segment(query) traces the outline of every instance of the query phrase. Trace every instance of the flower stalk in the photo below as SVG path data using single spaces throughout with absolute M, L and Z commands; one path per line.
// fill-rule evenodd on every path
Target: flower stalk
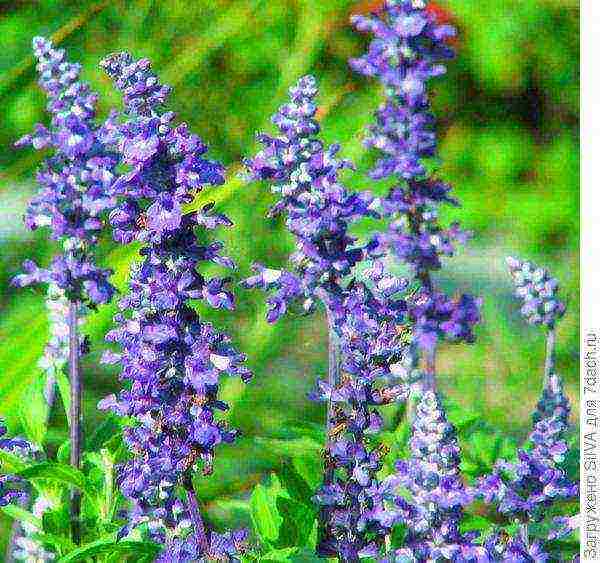
M 81 468 L 82 412 L 82 392 L 83 388 L 80 370 L 80 342 L 78 334 L 78 303 L 71 301 L 69 305 L 68 321 L 69 333 L 69 368 L 70 390 L 70 463 L 76 470 Z M 75 544 L 79 544 L 81 539 L 80 519 L 81 507 L 81 495 L 80 490 L 74 487 L 71 492 L 70 507 L 70 512 L 72 539 Z
M 328 384 L 332 390 L 339 384 L 341 364 L 339 337 L 336 332 L 335 323 L 332 312 L 327 308 L 328 344 Z M 327 440 L 327 444 L 326 448 L 328 452 L 331 445 L 331 432 L 333 427 L 334 413 L 334 403 L 331 396 L 327 400 L 326 422 Z M 324 474 L 324 484 L 330 484 L 333 478 L 333 467 L 326 467 Z
M 544 387 L 547 387 L 550 383 L 551 376 L 555 371 L 555 365 L 556 361 L 555 357 L 556 353 L 555 351 L 556 345 L 556 329 L 554 327 L 547 329 L 546 336 L 546 352 L 544 370 Z
M 198 556 L 201 557 L 205 555 L 209 548 L 209 542 L 205 525 L 201 513 L 199 504 L 193 485 L 191 478 L 188 475 L 184 480 L 184 486 L 186 493 L 186 498 L 188 510 L 192 522 L 193 530 L 198 548 Z

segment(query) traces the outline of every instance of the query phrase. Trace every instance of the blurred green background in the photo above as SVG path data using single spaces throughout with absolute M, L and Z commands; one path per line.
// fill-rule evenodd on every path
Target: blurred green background
M 235 227 L 221 234 L 238 265 L 237 280 L 248 275 L 253 260 L 282 267 L 294 244 L 280 222 L 264 218 L 274 198 L 264 184 L 244 185 L 237 177 L 241 157 L 255 151 L 254 132 L 270 127 L 268 118 L 285 99 L 287 87 L 300 75 L 311 72 L 320 80 L 323 134 L 328 142 L 341 142 L 344 156 L 355 160 L 359 171 L 343 178 L 354 189 L 384 190 L 364 175 L 375 157 L 362 148 L 363 132 L 382 96 L 378 85 L 351 73 L 345 61 L 363 51 L 367 38 L 352 32 L 348 23 L 350 14 L 375 9 L 382 3 L 341 0 L 293 0 L 74 2 L 0 2 L 0 412 L 14 432 L 22 431 L 19 413 L 27 404 L 23 392 L 39 373 L 36 367 L 47 333 L 43 290 L 10 288 L 9 281 L 26 257 L 46 263 L 56 249 L 43 232 L 27 232 L 20 221 L 27 201 L 36 190 L 33 175 L 41 154 L 13 149 L 11 144 L 39 121 L 46 122 L 44 97 L 38 88 L 30 48 L 32 35 L 49 35 L 68 50 L 69 59 L 83 63 L 83 77 L 99 91 L 101 115 L 120 102 L 97 64 L 105 54 L 123 49 L 150 59 L 163 81 L 174 86 L 170 107 L 211 145 L 211 154 L 228 166 L 228 184 L 212 192 L 219 206 L 235 220 Z M 484 296 L 484 320 L 475 345 L 445 347 L 440 355 L 441 387 L 454 402 L 482 415 L 503 432 L 520 439 L 527 431 L 529 415 L 540 390 L 544 345 L 541 332 L 521 323 L 503 260 L 507 254 L 533 259 L 551 270 L 561 280 L 570 311 L 559 326 L 558 364 L 577 414 L 578 396 L 579 310 L 578 306 L 579 174 L 578 119 L 579 13 L 577 0 L 436 0 L 433 10 L 459 27 L 458 58 L 450 63 L 448 75 L 434 82 L 433 106 L 439 119 L 440 175 L 451 182 L 464 207 L 443 213 L 448 220 L 458 219 L 476 235 L 438 277 L 440 284 Z M 206 498 L 235 495 L 247 490 L 281 459 L 264 439 L 290 437 L 295 426 L 322 422 L 325 411 L 305 398 L 315 379 L 325 373 L 327 353 L 323 316 L 288 318 L 273 327 L 265 322 L 262 295 L 239 288 L 237 313 L 209 316 L 230 331 L 239 347 L 247 353 L 256 378 L 245 388 L 236 382 L 227 383 L 225 393 L 232 404 L 229 419 L 244 432 L 238 447 L 221 448 L 217 474 L 200 493 Z M 104 333 L 110 328 L 114 305 L 90 315 L 86 328 L 91 337 L 92 352 L 84 361 L 86 430 L 94 428 L 103 416 L 94 408 L 99 398 L 118 387 L 116 371 L 99 365 Z M 100 245 L 101 263 L 116 270 L 116 284 L 123 290 L 134 248 L 117 248 L 106 240 Z M 47 442 L 52 451 L 66 438 L 65 416 L 55 407 Z

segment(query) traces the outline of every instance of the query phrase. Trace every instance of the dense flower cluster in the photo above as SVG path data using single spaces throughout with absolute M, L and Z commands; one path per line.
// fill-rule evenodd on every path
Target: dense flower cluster
M 550 556 L 544 549 L 543 544 L 539 541 L 526 541 L 520 536 L 509 536 L 505 533 L 494 533 L 490 537 L 486 538 L 485 547 L 491 557 L 491 561 L 534 563 L 544 563 L 550 560 Z
M 325 454 L 326 464 L 324 483 L 314 498 L 322 506 L 321 519 L 323 525 L 319 550 L 322 555 L 338 555 L 344 560 L 353 560 L 377 551 L 383 538 L 380 526 L 367 524 L 363 515 L 372 505 L 368 490 L 377 483 L 376 474 L 381 467 L 382 451 L 373 438 L 381 426 L 381 417 L 375 406 L 406 399 L 408 381 L 414 370 L 405 363 L 403 353 L 406 346 L 399 337 L 398 328 L 406 318 L 406 305 L 401 296 L 407 283 L 386 274 L 380 261 L 370 269 L 370 285 L 354 280 L 354 267 L 365 258 L 376 258 L 380 253 L 377 243 L 369 242 L 360 248 L 348 233 L 351 224 L 364 217 L 375 217 L 373 197 L 367 192 L 349 193 L 339 180 L 339 171 L 353 167 L 349 161 L 336 159 L 339 145 L 325 147 L 318 137 L 319 126 L 315 120 L 317 87 L 314 77 L 305 76 L 290 91 L 290 102 L 282 106 L 272 119 L 279 129 L 279 136 L 273 137 L 262 134 L 258 137 L 264 148 L 253 158 L 245 161 L 251 180 L 267 180 L 280 197 L 270 214 L 285 213 L 286 225 L 295 238 L 296 250 L 291 257 L 294 272 L 270 269 L 255 264 L 256 275 L 246 280 L 245 285 L 270 291 L 268 321 L 276 321 L 295 301 L 300 300 L 305 311 L 311 311 L 319 300 L 324 303 L 329 319 L 330 339 L 338 350 L 330 361 L 330 378 L 320 383 L 312 398 L 328 401 L 328 441 Z
M 559 289 L 558 281 L 545 269 L 536 266 L 530 262 L 524 261 L 509 257 L 507 261 L 516 289 L 514 294 L 522 300 L 521 314 L 531 325 L 544 325 L 549 328 L 553 328 L 558 320 L 564 315 L 566 308 L 563 302 L 559 300 L 557 296 Z
M 269 180 L 274 192 L 280 194 L 280 199 L 271 210 L 271 215 L 286 213 L 286 225 L 296 240 L 296 251 L 291 257 L 294 273 L 268 269 L 259 264 L 255 265 L 256 275 L 246 280 L 246 287 L 258 287 L 275 293 L 268 300 L 270 309 L 268 316 L 269 321 L 276 321 L 295 300 L 302 299 L 304 310 L 311 311 L 317 300 L 322 299 L 328 307 L 333 308 L 333 302 L 340 293 L 342 280 L 363 257 L 368 249 L 356 247 L 347 230 L 352 223 L 364 217 L 376 215 L 372 209 L 373 199 L 369 192 L 349 193 L 339 181 L 338 174 L 342 169 L 353 167 L 349 161 L 335 158 L 340 149 L 339 144 L 325 147 L 317 135 L 320 129 L 315 119 L 317 86 L 313 76 L 304 76 L 290 90 L 290 102 L 282 106 L 272 119 L 281 134 L 275 137 L 260 133 L 258 140 L 265 146 L 254 158 L 245 160 L 250 180 Z
M 120 202 L 110 216 L 116 240 L 124 244 L 134 240 L 145 243 L 140 253 L 144 261 L 132 265 L 128 294 L 119 301 L 120 312 L 115 318 L 118 326 L 107 335 L 108 340 L 120 344 L 120 353 L 106 353 L 105 361 L 122 363 L 121 379 L 130 382 L 129 387 L 103 401 L 101 406 L 135 418 L 136 424 L 125 430 L 124 437 L 134 457 L 121 469 L 120 483 L 123 494 L 136 503 L 127 529 L 145 522 L 159 522 L 163 542 L 170 547 L 161 560 L 176 561 L 199 560 L 187 552 L 192 548 L 203 552 L 204 532 L 183 525 L 188 519 L 177 494 L 177 486 L 184 485 L 191 493 L 191 474 L 198 468 L 205 474 L 211 474 L 215 449 L 220 443 L 233 441 L 237 435 L 218 415 L 229 407 L 218 398 L 219 380 L 224 375 L 241 377 L 245 382 L 251 374 L 243 364 L 245 356 L 236 351 L 229 338 L 201 319 L 188 301 L 202 298 L 210 307 L 233 309 L 233 296 L 227 288 L 228 278 L 207 277 L 196 270 L 205 261 L 232 268 L 232 260 L 220 255 L 221 242 L 199 244 L 194 231 L 199 225 L 207 229 L 232 224 L 224 216 L 212 214 L 209 206 L 196 213 L 185 213 L 181 207 L 205 186 L 223 184 L 222 166 L 203 157 L 208 147 L 183 124 L 173 126 L 174 113 L 161 110 L 169 92 L 153 73 L 147 60 L 134 61 L 126 52 L 108 57 L 102 65 L 123 94 L 125 106 L 123 119 L 114 122 L 112 141 L 129 170 L 117 178 L 111 189 Z M 210 545 L 223 543 L 216 534 L 210 534 Z
M 316 398 L 332 401 L 332 410 L 326 463 L 332 474 L 317 492 L 314 500 L 322 506 L 325 524 L 318 551 L 322 555 L 339 555 L 345 562 L 378 554 L 385 529 L 377 521 L 366 519 L 376 502 L 372 496 L 378 485 L 377 472 L 381 469 L 386 451 L 375 439 L 383 424 L 378 406 L 407 399 L 408 382 L 418 375 L 413 365 L 406 363 L 405 346 L 399 341 L 398 322 L 404 316 L 405 303 L 398 295 L 405 288 L 405 283 L 385 273 L 380 262 L 368 273 L 374 287 L 369 288 L 363 283 L 352 283 L 345 293 L 335 328 L 340 340 L 342 378 L 340 382 L 333 386 L 321 380 Z
M 63 254 L 56 256 L 46 270 L 29 261 L 24 264 L 25 273 L 16 277 L 14 282 L 20 286 L 36 283 L 51 283 L 63 290 L 70 301 L 87 301 L 93 305 L 109 302 L 115 290 L 108 280 L 111 271 L 95 266 L 91 250 L 103 225 L 101 214 L 113 206 L 113 199 L 107 195 L 109 186 L 113 180 L 118 159 L 104 144 L 107 125 L 98 126 L 95 121 L 96 94 L 90 90 L 89 85 L 79 80 L 80 65 L 67 62 L 63 50 L 54 49 L 50 41 L 37 37 L 33 41 L 34 53 L 38 61 L 39 83 L 49 99 L 47 109 L 52 117 L 49 129 L 38 123 L 34 132 L 18 140 L 17 146 L 32 146 L 38 150 L 50 148 L 54 153 L 45 160 L 37 175 L 40 192 L 30 203 L 25 216 L 25 223 L 31 229 L 50 227 L 53 239 L 63 241 Z
M 474 338 L 472 329 L 479 320 L 479 300 L 467 295 L 451 297 L 434 288 L 430 273 L 441 268 L 441 258 L 454 254 L 456 244 L 464 242 L 469 236 L 456 223 L 445 229 L 438 221 L 438 209 L 441 204 L 458 205 L 458 201 L 450 195 L 450 186 L 436 179 L 429 170 L 425 162 L 436 154 L 435 119 L 431 112 L 426 87 L 427 82 L 445 72 L 445 66 L 440 62 L 454 54 L 445 41 L 456 33 L 451 26 L 437 24 L 433 15 L 426 10 L 426 2 L 419 0 L 387 0 L 382 15 L 369 17 L 355 16 L 352 22 L 359 31 L 367 31 L 376 35 L 364 56 L 350 60 L 351 67 L 359 73 L 377 78 L 385 88 L 386 100 L 376 113 L 376 123 L 370 127 L 365 144 L 384 153 L 371 172 L 373 179 L 394 178 L 398 181 L 381 203 L 383 212 L 392 219 L 388 232 L 380 236 L 380 243 L 391 250 L 400 261 L 410 266 L 421 287 L 408 302 L 410 317 L 414 325 L 414 338 L 421 348 L 432 351 L 439 339 L 472 342 Z
M 26 502 L 28 495 L 24 489 L 25 481 L 16 475 L 8 474 L 4 474 L 0 476 L 0 507 L 15 502 Z M 31 450 L 30 444 L 25 440 L 18 438 L 10 438 L 6 437 L 7 429 L 2 420 L 0 420 L 0 450 L 5 451 L 19 455 L 28 455 Z
M 560 380 L 556 375 L 550 379 L 550 385 L 545 388 L 541 399 L 534 414 L 534 427 L 528 438 L 529 448 L 518 449 L 516 462 L 500 460 L 491 474 L 481 479 L 478 485 L 478 493 L 487 503 L 494 503 L 499 511 L 514 520 L 523 524 L 541 521 L 545 516 L 548 507 L 559 500 L 573 498 L 578 495 L 578 484 L 571 482 L 562 466 L 569 448 L 564 438 L 568 428 L 569 402 L 564 394 Z M 557 521 L 556 528 L 564 527 L 562 521 Z
M 474 541 L 478 534 L 462 534 L 459 529 L 463 514 L 463 508 L 473 500 L 473 493 L 464 485 L 460 472 L 460 451 L 454 427 L 448 422 L 440 400 L 434 391 L 426 391 L 420 399 L 414 419 L 410 443 L 411 458 L 396 462 L 396 472 L 383 481 L 377 493 L 378 500 L 370 516 L 389 529 L 398 524 L 403 524 L 407 529 L 404 546 L 392 554 L 388 554 L 387 562 L 402 561 L 412 562 L 449 560 L 460 562 L 474 561 L 485 562 L 490 560 L 485 548 Z
M 240 563 L 239 554 L 247 551 L 247 539 L 248 533 L 246 529 L 242 529 L 231 532 L 227 532 L 222 534 L 215 533 L 211 533 L 210 542 L 204 554 L 198 550 L 198 544 L 190 534 L 186 539 L 175 538 L 168 546 L 166 550 L 156 559 L 156 563 L 182 563 L 193 562 L 202 560 L 203 555 L 207 560 L 222 561 L 228 561 L 232 563 Z

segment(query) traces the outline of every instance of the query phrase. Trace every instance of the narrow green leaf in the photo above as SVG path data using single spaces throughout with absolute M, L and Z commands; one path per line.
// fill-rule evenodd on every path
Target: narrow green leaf
M 22 400 L 18 408 L 19 412 L 19 417 L 26 436 L 29 441 L 39 446 L 42 446 L 46 435 L 49 407 L 44 395 L 45 383 L 45 374 L 40 370 L 36 368 L 36 373 L 29 384 L 24 391 Z
M 69 424 L 70 424 L 70 383 L 68 378 L 64 371 L 65 370 L 58 370 L 57 377 L 57 384 L 61 398 L 64 410 Z
M 30 466 L 16 473 L 24 478 L 29 480 L 42 479 L 64 484 L 70 486 L 74 486 L 85 492 L 90 493 L 87 480 L 84 474 L 75 468 L 65 464 L 54 462 L 42 462 Z
M 11 518 L 18 521 L 22 522 L 26 522 L 31 524 L 37 528 L 42 530 L 42 520 L 30 512 L 16 505 L 10 504 L 2 507 L 2 512 Z
M 259 483 L 254 489 L 251 496 L 250 501 L 251 518 L 256 531 L 260 538 L 269 542 L 273 542 L 278 538 L 280 526 L 283 521 L 278 512 L 276 503 L 277 495 Z
M 97 540 L 80 547 L 72 551 L 58 560 L 58 563 L 70 563 L 84 561 L 93 556 L 104 554 L 128 556 L 127 555 L 145 556 L 150 555 L 155 556 L 159 553 L 160 549 L 158 545 L 152 543 L 146 542 L 128 541 L 116 542 L 113 536 Z
M 70 455 L 70 441 L 65 439 L 59 447 L 57 451 L 56 458 L 59 463 L 65 464 L 69 465 Z

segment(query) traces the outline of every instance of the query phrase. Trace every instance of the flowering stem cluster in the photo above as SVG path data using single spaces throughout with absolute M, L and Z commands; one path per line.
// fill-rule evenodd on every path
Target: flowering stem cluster
M 565 440 L 569 424 L 570 405 L 564 391 L 561 377 L 554 370 L 555 325 L 564 314 L 566 307 L 558 298 L 558 283 L 547 271 L 530 263 L 509 258 L 507 262 L 516 288 L 515 293 L 522 301 L 521 314 L 528 323 L 547 327 L 547 354 L 545 362 L 542 394 L 533 415 L 533 429 L 527 438 L 527 446 L 518 450 L 516 462 L 500 460 L 491 474 L 482 478 L 478 484 L 478 495 L 489 503 L 494 503 L 499 511 L 519 526 L 520 534 L 506 546 L 495 536 L 489 539 L 488 546 L 495 557 L 519 556 L 529 557 L 536 561 L 545 561 L 550 557 L 544 550 L 544 543 L 570 531 L 563 518 L 556 519 L 548 537 L 537 540 L 530 539 L 529 525 L 543 520 L 548 509 L 556 502 L 576 497 L 579 489 L 578 484 L 570 481 L 563 466 L 569 448 Z
M 121 363 L 121 379 L 131 383 L 127 389 L 102 401 L 101 406 L 130 417 L 135 422 L 125 430 L 124 439 L 134 457 L 121 468 L 121 490 L 135 505 L 124 533 L 141 524 L 147 524 L 152 537 L 169 547 L 160 561 L 190 561 L 234 551 L 240 547 L 244 534 L 230 535 L 230 541 L 206 529 L 194 492 L 191 478 L 198 469 L 205 475 L 212 474 L 215 449 L 219 444 L 233 442 L 237 434 L 218 415 L 229 407 L 218 398 L 220 376 L 236 376 L 247 382 L 251 374 L 243 364 L 246 358 L 233 347 L 229 338 L 201 319 L 189 300 L 201 299 L 212 308 L 232 310 L 233 296 L 226 286 L 231 278 L 211 277 L 197 270 L 205 262 L 233 269 L 233 261 L 220 254 L 222 243 L 199 244 L 194 230 L 201 226 L 205 231 L 232 224 L 227 217 L 213 212 L 211 204 L 196 212 L 185 213 L 183 209 L 203 187 L 223 184 L 223 165 L 205 158 L 207 148 L 197 135 L 190 133 L 185 123 L 173 125 L 174 113 L 162 110 L 170 89 L 159 82 L 147 59 L 135 60 L 125 52 L 105 58 L 102 65 L 124 97 L 124 110 L 121 118 L 114 119 L 110 142 L 128 169 L 113 182 L 110 192 L 119 202 L 110 215 L 114 238 L 121 243 L 140 242 L 142 262 L 132 265 L 128 294 L 119 301 L 120 313 L 114 318 L 118 325 L 106 338 L 120 345 L 120 353 L 107 353 L 104 361 Z M 184 488 L 185 504 L 179 499 L 178 487 Z
M 25 216 L 25 223 L 31 229 L 49 226 L 52 238 L 62 242 L 63 254 L 56 255 L 48 269 L 40 268 L 30 260 L 23 265 L 25 273 L 14 278 L 14 284 L 21 286 L 37 283 L 51 284 L 62 290 L 69 301 L 69 369 L 71 388 L 70 434 L 71 438 L 71 463 L 76 467 L 80 466 L 81 418 L 81 404 L 82 384 L 79 370 L 80 340 L 77 334 L 77 317 L 81 302 L 93 307 L 110 301 L 115 290 L 108 280 L 111 271 L 95 266 L 92 249 L 103 226 L 101 214 L 112 206 L 113 200 L 106 195 L 108 186 L 113 178 L 117 159 L 112 151 L 107 151 L 103 142 L 104 129 L 95 124 L 95 109 L 97 98 L 86 83 L 79 81 L 80 66 L 65 61 L 64 51 L 55 49 L 50 41 L 37 37 L 33 40 L 34 54 L 38 61 L 39 83 L 48 96 L 48 111 L 52 118 L 49 128 L 39 124 L 35 127 L 35 131 L 19 140 L 17 146 L 31 146 L 38 150 L 48 148 L 54 152 L 43 163 L 37 175 L 40 192 L 30 203 Z M 73 489 L 71 511 L 73 541 L 79 542 L 79 491 Z
M 431 111 L 426 85 L 428 81 L 444 73 L 446 67 L 440 62 L 454 55 L 447 42 L 456 32 L 450 25 L 438 25 L 422 0 L 387 0 L 380 16 L 354 16 L 353 23 L 358 30 L 371 32 L 374 36 L 366 54 L 349 62 L 356 72 L 377 78 L 384 87 L 385 100 L 375 115 L 375 123 L 369 128 L 365 144 L 384 153 L 369 175 L 375 180 L 391 178 L 397 181 L 382 202 L 382 213 L 391 219 L 389 230 L 380 236 L 380 244 L 388 250 L 401 262 L 409 266 L 418 288 L 407 302 L 417 349 L 424 358 L 424 388 L 435 389 L 435 352 L 439 340 L 474 342 L 473 327 L 479 320 L 479 300 L 467 294 L 451 298 L 435 287 L 431 273 L 440 269 L 443 257 L 453 255 L 456 245 L 465 241 L 470 236 L 455 223 L 445 229 L 438 220 L 439 208 L 442 204 L 457 206 L 459 202 L 450 195 L 451 188 L 431 173 L 428 161 L 436 155 L 435 119 Z
M 386 94 L 365 143 L 384 153 L 371 172 L 372 179 L 393 178 L 394 185 L 380 201 L 367 192 L 350 193 L 339 177 L 354 165 L 338 156 L 340 145 L 324 145 L 316 118 L 317 83 L 313 76 L 302 77 L 289 91 L 290 98 L 272 118 L 277 135 L 258 134 L 262 149 L 244 162 L 249 181 L 267 181 L 279 198 L 269 216 L 282 215 L 295 243 L 290 272 L 256 264 L 243 286 L 267 291 L 267 320 L 274 323 L 288 311 L 312 312 L 322 303 L 328 323 L 329 361 L 327 380 L 319 380 L 310 398 L 327 403 L 323 482 L 312 498 L 319 508 L 318 555 L 348 562 L 380 557 L 385 562 L 457 561 L 548 561 L 547 543 L 572 531 L 574 518 L 557 517 L 547 538 L 533 537 L 532 524 L 542 521 L 551 504 L 577 496 L 578 486 L 569 479 L 564 468 L 570 407 L 555 365 L 556 324 L 566 310 L 558 295 L 558 282 L 545 270 L 512 258 L 508 262 L 526 321 L 546 329 L 546 354 L 542 393 L 533 417 L 533 430 L 513 461 L 501 460 L 471 487 L 460 472 L 460 449 L 455 427 L 448 421 L 436 384 L 436 351 L 441 341 L 473 342 L 481 302 L 469 295 L 449 296 L 437 287 L 432 275 L 468 236 L 456 223 L 446 228 L 437 218 L 442 204 L 458 205 L 449 185 L 437 179 L 429 163 L 438 150 L 427 82 L 444 73 L 454 28 L 438 24 L 423 0 L 387 0 L 380 15 L 354 18 L 356 28 L 376 35 L 365 55 L 350 62 L 355 71 L 379 79 Z M 54 331 L 41 364 L 46 371 L 49 404 L 57 374 L 68 362 L 70 381 L 70 464 L 80 469 L 82 380 L 79 365 L 84 348 L 79 328 L 85 309 L 109 302 L 115 291 L 108 279 L 111 272 L 95 265 L 93 253 L 107 213 L 115 242 L 139 245 L 139 260 L 131 264 L 128 291 L 119 301 L 114 327 L 106 338 L 117 346 L 103 355 L 104 362 L 120 364 L 121 391 L 102 400 L 99 406 L 128 418 L 122 435 L 131 455 L 118 469 L 120 489 L 128 502 L 128 519 L 118 538 L 134 532 L 163 546 L 156 563 L 182 563 L 212 560 L 238 561 L 247 548 L 246 529 L 217 533 L 206 521 L 194 487 L 212 472 L 218 445 L 234 442 L 239 433 L 224 418 L 229 406 L 218 396 L 223 375 L 250 380 L 245 355 L 198 312 L 198 301 L 214 309 L 234 310 L 231 278 L 209 274 L 213 267 L 236 268 L 219 241 L 210 240 L 210 231 L 233 224 L 210 203 L 195 211 L 186 210 L 201 190 L 224 183 L 224 166 L 206 157 L 207 145 L 165 108 L 171 89 L 160 82 L 147 59 L 136 60 L 126 52 L 112 54 L 100 63 L 123 97 L 123 108 L 98 125 L 95 114 L 96 96 L 79 78 L 79 66 L 64 61 L 64 53 L 38 37 L 33 42 L 42 87 L 49 97 L 50 127 L 39 126 L 17 144 L 54 150 L 37 173 L 41 191 L 30 203 L 25 219 L 29 228 L 48 227 L 64 249 L 46 269 L 27 261 L 15 284 L 47 283 Z M 405 402 L 411 395 L 409 458 L 396 460 L 392 474 L 381 476 L 388 450 L 382 443 L 383 408 Z M 467 506 L 477 497 L 492 506 L 519 530 L 508 538 L 495 528 L 490 536 L 461 530 Z M 350 233 L 354 223 L 368 217 L 389 219 L 388 230 L 360 243 Z M 27 499 L 23 480 L 13 475 L 0 476 L 0 506 Z M 73 543 L 81 541 L 81 497 L 73 491 L 70 510 Z M 7 429 L 0 423 L 0 449 L 28 454 L 32 446 L 23 440 L 2 438 Z M 23 557 L 51 558 L 40 544 L 24 541 L 19 544 Z M 388 272 L 390 254 L 410 269 L 410 279 L 401 279 Z M 50 507 L 42 495 L 33 506 L 40 514 Z M 390 546 L 400 527 L 406 531 L 401 545 Z
M 319 126 L 315 120 L 317 87 L 314 77 L 306 76 L 290 89 L 290 102 L 282 106 L 272 119 L 279 129 L 279 136 L 258 135 L 263 148 L 255 157 L 245 161 L 250 179 L 270 181 L 273 191 L 281 196 L 271 211 L 271 215 L 285 213 L 286 225 L 295 238 L 296 250 L 290 259 L 295 272 L 268 269 L 258 263 L 254 267 L 256 275 L 245 281 L 246 287 L 258 287 L 271 292 L 267 319 L 273 322 L 298 301 L 304 311 L 311 312 L 318 301 L 323 301 L 327 313 L 330 343 L 328 380 L 320 383 L 312 398 L 327 401 L 327 436 L 324 483 L 314 499 L 321 505 L 322 534 L 319 550 L 323 555 L 337 555 L 347 562 L 378 549 L 383 531 L 362 518 L 370 502 L 369 491 L 381 466 L 382 450 L 372 438 L 381 426 L 381 417 L 374 406 L 405 398 L 406 390 L 401 363 L 403 344 L 399 342 L 396 326 L 404 320 L 405 302 L 399 295 L 405 288 L 404 282 L 386 274 L 381 263 L 371 269 L 371 288 L 355 279 L 355 267 L 360 261 L 377 255 L 377 244 L 372 242 L 360 247 L 348 233 L 350 226 L 362 217 L 375 216 L 372 197 L 366 192 L 350 194 L 339 180 L 339 171 L 353 167 L 349 161 L 336 159 L 339 145 L 324 146 L 318 136 Z M 403 375 L 395 373 L 393 366 L 397 366 Z

